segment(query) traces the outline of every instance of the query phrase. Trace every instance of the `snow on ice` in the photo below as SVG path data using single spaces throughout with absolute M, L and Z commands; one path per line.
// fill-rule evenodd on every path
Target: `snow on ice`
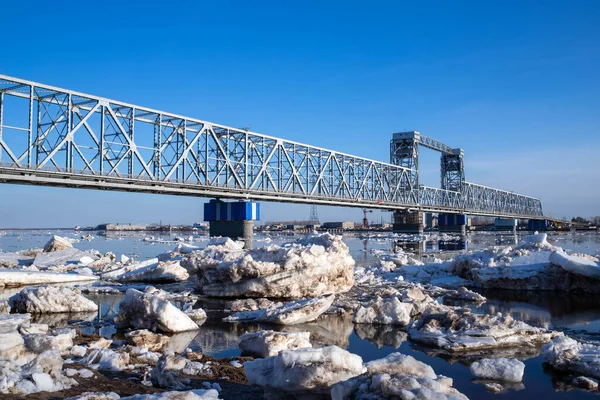
M 280 246 L 274 244 L 246 251 L 237 243 L 229 239 L 212 240 L 204 250 L 194 252 L 181 263 L 188 269 L 198 271 L 199 277 L 198 287 L 205 295 L 219 297 L 261 297 L 299 299 L 305 297 L 315 297 L 331 294 L 347 292 L 354 284 L 354 260 L 341 236 L 313 233 L 295 242 Z

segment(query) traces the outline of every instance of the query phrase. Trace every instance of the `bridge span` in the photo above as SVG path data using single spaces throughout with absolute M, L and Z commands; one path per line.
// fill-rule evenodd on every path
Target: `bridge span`
M 541 201 L 536 198 L 471 183 L 465 180 L 463 152 L 414 132 L 395 133 L 390 142 L 390 163 L 381 162 L 184 116 L 12 77 L 0 75 L 0 182 L 9 183 L 194 196 L 332 205 L 414 212 L 434 212 L 519 218 L 543 218 Z M 420 146 L 441 152 L 442 178 L 441 189 L 418 184 L 418 152 Z

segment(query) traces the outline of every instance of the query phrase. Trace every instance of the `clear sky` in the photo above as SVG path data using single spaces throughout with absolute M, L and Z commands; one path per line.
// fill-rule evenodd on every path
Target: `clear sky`
M 414 130 L 465 150 L 466 176 L 469 181 L 541 197 L 546 212 L 555 216 L 600 215 L 600 1 L 341 1 L 141 1 L 63 2 L 6 0 L 0 6 L 2 42 L 0 73 L 234 126 L 248 126 L 258 132 L 388 162 L 390 137 L 393 131 Z M 4 185 L 0 187 L 0 227 L 95 225 L 106 221 L 188 223 L 202 219 L 202 199 L 124 193 Z M 309 217 L 309 206 L 263 203 L 263 220 Z M 422 183 L 439 186 L 439 157 L 433 153 L 423 155 L 421 162 Z M 359 210 L 319 207 L 321 220 L 362 219 Z M 374 220 L 390 214 L 372 213 Z

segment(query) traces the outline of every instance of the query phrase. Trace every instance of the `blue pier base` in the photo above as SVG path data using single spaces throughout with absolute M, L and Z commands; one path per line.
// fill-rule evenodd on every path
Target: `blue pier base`
M 253 239 L 253 220 L 260 220 L 260 204 L 255 202 L 246 201 L 230 202 L 226 202 L 218 199 L 214 199 L 204 204 L 204 221 L 209 222 L 209 233 L 211 237 L 220 236 L 234 238 Z

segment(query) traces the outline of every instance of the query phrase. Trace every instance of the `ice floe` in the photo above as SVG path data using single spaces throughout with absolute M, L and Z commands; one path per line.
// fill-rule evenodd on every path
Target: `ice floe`
M 331 386 L 341 381 L 345 381 L 362 373 L 363 369 L 362 359 L 357 355 L 348 352 L 336 346 L 331 346 L 322 348 L 309 348 L 281 351 L 278 355 L 252 361 L 244 362 L 244 370 L 249 383 L 260 386 L 272 398 L 286 398 L 310 394 L 311 396 L 326 395 L 330 392 Z
M 479 378 L 510 382 L 520 382 L 523 377 L 525 367 L 524 363 L 516 359 L 498 358 L 485 358 L 471 364 L 470 370 L 473 375 Z
M 50 252 L 54 252 L 66 249 L 73 248 L 72 243 L 70 239 L 62 237 L 55 235 L 48 241 L 44 247 L 43 251 L 47 253 Z
M 600 279 L 600 263 L 598 258 L 587 255 L 570 255 L 562 251 L 554 251 L 549 258 L 550 263 L 557 265 L 569 272 L 574 274 L 596 279 Z
M 411 356 L 398 353 L 393 353 L 382 359 L 375 360 L 365 364 L 366 372 L 360 376 L 335 384 L 331 391 L 331 398 L 335 400 L 356 399 L 386 399 L 390 398 L 411 399 L 432 399 L 467 400 L 467 397 L 454 388 L 452 379 L 441 375 L 437 375 L 431 367 L 415 359 Z
M 550 343 L 543 347 L 543 356 L 546 361 L 558 370 L 571 372 L 581 374 L 588 377 L 600 378 L 600 345 L 589 343 L 581 343 L 574 339 L 566 337 L 557 337 Z
M 354 315 L 353 322 L 358 323 L 385 324 L 397 325 L 402 326 L 406 326 L 410 323 L 413 306 L 411 303 L 406 303 L 402 302 L 396 297 L 382 298 L 378 296 L 376 299 L 364 306 L 360 306 Z
M 124 297 L 119 306 L 119 312 L 115 318 L 116 327 L 125 327 L 130 326 L 135 329 L 147 329 L 152 331 L 173 332 L 180 332 L 194 330 L 198 330 L 198 325 L 193 321 L 182 311 L 169 302 L 168 300 L 157 294 L 141 292 L 135 289 L 128 289 Z
M 560 332 L 556 332 L 541 328 L 531 326 L 521 321 L 514 320 L 511 316 L 499 313 L 495 315 L 487 315 L 475 314 L 469 308 L 450 307 L 432 303 L 422 314 L 409 330 L 410 339 L 423 344 L 443 349 L 449 352 L 463 352 L 506 347 L 518 347 L 537 346 L 551 341 L 554 337 L 564 335 Z
M 310 340 L 310 332 L 276 332 L 271 330 L 263 331 L 251 333 L 246 333 L 240 337 L 240 341 L 239 346 L 243 353 L 263 358 L 276 355 L 283 350 L 293 350 L 303 348 L 312 347 Z
M 123 272 L 119 274 L 115 271 L 103 274 L 102 279 L 112 279 L 121 283 L 130 282 L 178 282 L 187 280 L 189 275 L 186 269 L 180 266 L 179 261 L 158 261 L 157 258 L 137 264 L 130 265 L 121 269 Z
M 270 322 L 275 324 L 290 325 L 298 324 L 313 321 L 327 310 L 332 305 L 335 295 L 330 295 L 319 298 L 301 300 L 289 302 L 279 306 L 273 306 L 253 311 L 237 312 L 223 319 L 224 321 L 231 322 Z
M 93 312 L 98 310 L 98 305 L 92 301 L 66 287 L 46 285 L 37 287 L 27 287 L 11 297 L 9 301 L 12 308 L 18 312 L 24 312 L 37 314 L 44 313 Z
M 0 287 L 19 287 L 28 285 L 51 284 L 58 283 L 83 282 L 97 280 L 99 277 L 94 276 L 75 274 L 47 272 L 30 271 L 14 270 L 0 270 Z
M 246 251 L 238 244 L 229 239 L 221 240 L 212 240 L 204 250 L 194 252 L 181 263 L 189 270 L 197 270 L 199 276 L 198 287 L 205 295 L 220 297 L 262 297 L 294 299 L 346 292 L 353 286 L 354 280 L 353 268 L 354 260 L 341 236 L 313 233 L 295 242 L 283 246 L 271 245 Z

